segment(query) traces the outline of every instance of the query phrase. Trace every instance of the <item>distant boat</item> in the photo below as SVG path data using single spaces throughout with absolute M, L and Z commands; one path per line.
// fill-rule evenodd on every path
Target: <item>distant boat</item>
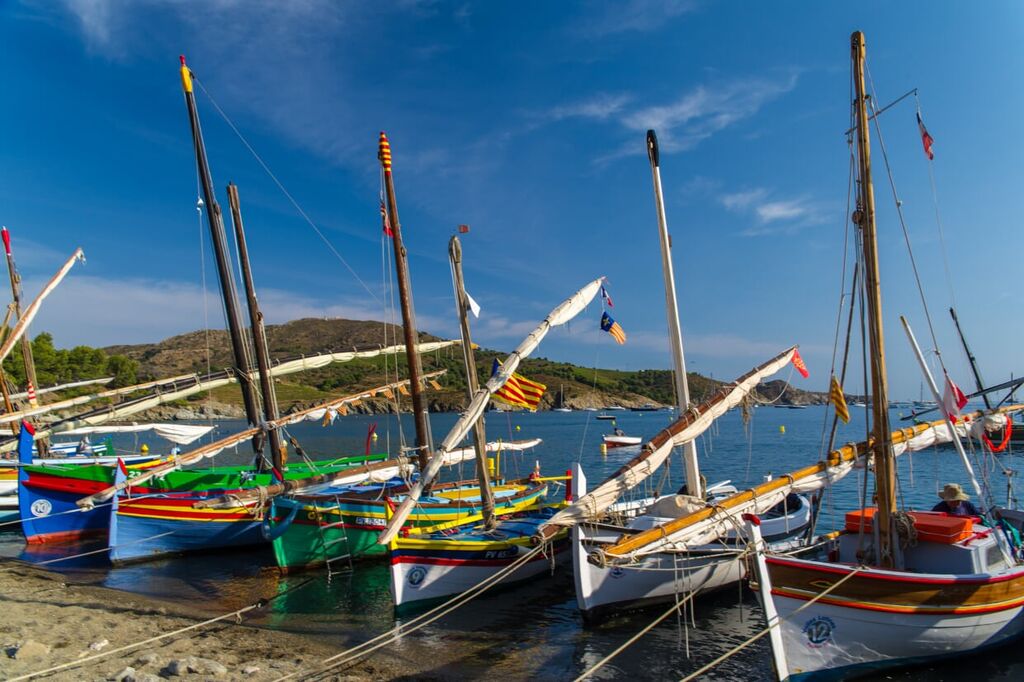
M 584 411 L 591 412 L 597 412 L 598 410 L 597 408 L 591 407 L 586 407 L 581 409 Z
M 649 402 L 639 407 L 631 407 L 631 411 L 637 412 L 652 411 L 658 411 L 659 407 L 652 403 Z
M 605 410 L 612 411 L 625 411 L 626 409 L 625 407 L 618 405 L 614 405 L 612 406 L 607 406 L 606 405 Z
M 601 420 L 615 420 L 616 418 L 614 415 L 600 414 L 596 416 L 596 419 Z
M 560 384 L 559 399 L 558 401 L 559 407 L 553 408 L 552 411 L 557 412 L 564 412 L 566 413 L 574 411 L 565 405 L 564 384 Z
M 637 446 L 641 444 L 642 438 L 633 436 L 621 435 L 604 435 L 603 440 L 604 444 L 609 448 L 628 447 Z

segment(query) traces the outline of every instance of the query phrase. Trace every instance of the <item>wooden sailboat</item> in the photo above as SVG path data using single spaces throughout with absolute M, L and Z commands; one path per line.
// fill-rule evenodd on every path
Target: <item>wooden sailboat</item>
M 549 570 L 550 556 L 564 549 L 565 532 L 552 536 L 554 543 L 547 553 L 534 550 L 531 539 L 538 527 L 553 515 L 553 510 L 541 508 L 506 519 L 498 519 L 496 514 L 485 513 L 482 524 L 474 527 L 464 526 L 453 534 L 411 529 L 398 533 L 417 503 L 425 485 L 436 475 L 441 460 L 479 421 L 490 397 L 507 381 L 519 364 L 540 342 L 551 327 L 567 323 L 587 306 L 599 291 L 602 279 L 592 282 L 555 308 L 501 365 L 501 369 L 481 388 L 476 390 L 470 404 L 431 459 L 418 484 L 400 504 L 378 540 L 390 548 L 392 593 L 396 607 L 462 593 L 486 579 L 496 580 L 502 584 L 524 580 Z M 455 239 L 452 251 L 458 304 L 463 325 L 464 349 L 470 347 L 468 323 L 465 312 L 465 297 L 461 282 L 461 252 Z M 488 491 L 490 484 L 486 475 L 486 466 L 478 465 L 481 490 Z M 477 443 L 483 440 L 482 427 L 477 430 Z
M 385 482 L 370 487 L 341 485 L 332 480 L 296 482 L 286 495 L 274 495 L 269 534 L 273 539 L 275 556 L 282 571 L 308 568 L 384 554 L 387 548 L 377 543 L 376 538 L 386 523 L 388 504 L 402 501 L 409 492 L 409 477 Z M 385 232 L 392 237 L 410 375 L 410 387 L 417 434 L 416 459 L 421 472 L 432 446 L 419 359 L 408 265 L 399 218 L 394 184 L 391 145 L 385 133 L 381 131 L 378 151 L 387 201 L 388 218 Z M 446 527 L 471 522 L 495 507 L 494 494 L 499 498 L 497 506 L 507 513 L 528 507 L 536 503 L 544 490 L 529 482 L 509 482 L 493 492 L 473 481 L 448 482 L 431 491 L 431 499 L 418 506 L 407 522 L 414 527 Z M 540 443 L 536 440 L 488 445 L 482 441 L 479 450 L 526 449 Z M 459 458 L 449 459 L 449 463 L 463 460 Z
M 759 381 L 795 359 L 796 349 L 791 348 L 738 380 L 725 391 L 698 406 L 691 406 L 679 317 L 671 249 L 661 187 L 659 146 L 654 131 L 647 131 L 647 148 L 651 165 L 660 240 L 667 315 L 679 419 L 648 442 L 637 456 L 587 495 L 582 471 L 574 472 L 581 495 L 575 503 L 542 526 L 538 539 L 546 539 L 559 528 L 572 527 L 572 556 L 578 607 L 590 618 L 609 612 L 673 598 L 680 592 L 709 591 L 737 582 L 743 575 L 736 548 L 712 538 L 700 546 L 688 547 L 685 552 L 665 551 L 647 556 L 631 566 L 599 565 L 587 561 L 591 553 L 705 505 L 705 497 L 717 498 L 736 490 L 724 484 L 707 491 L 700 473 L 694 439 L 726 410 L 739 404 Z M 614 504 L 618 497 L 641 482 L 658 468 L 676 446 L 682 447 L 686 480 L 685 493 Z M 796 494 L 778 515 L 778 541 L 803 534 L 811 520 L 809 501 Z M 611 523 L 608 514 L 613 512 L 620 521 Z
M 772 630 L 772 649 L 779 679 L 837 679 L 880 668 L 916 663 L 973 652 L 1001 644 L 1024 634 L 1024 567 L 1017 558 L 1019 552 L 1001 528 L 982 525 L 978 519 L 923 512 L 903 513 L 897 509 L 893 443 L 888 426 L 887 387 L 873 190 L 871 183 L 867 104 L 864 83 L 865 41 L 862 32 L 854 32 L 851 39 L 860 184 L 857 223 L 862 231 L 869 316 L 875 475 L 878 507 L 851 512 L 833 558 L 817 561 L 761 554 L 758 579 Z M 757 543 L 757 522 L 750 523 Z

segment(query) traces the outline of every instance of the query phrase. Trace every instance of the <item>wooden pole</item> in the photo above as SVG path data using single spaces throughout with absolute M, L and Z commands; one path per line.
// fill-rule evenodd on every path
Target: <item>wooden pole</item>
M 426 469 L 429 453 L 434 449 L 428 416 L 428 410 L 424 397 L 424 388 L 421 382 L 422 370 L 422 363 L 417 349 L 418 339 L 406 250 L 403 244 L 392 171 L 391 148 L 386 134 L 382 130 L 380 134 L 378 156 L 383 172 L 395 256 L 397 280 L 403 321 L 403 328 L 410 383 L 410 389 L 416 433 L 417 461 L 422 472 Z
M 194 95 L 191 74 L 182 55 L 181 60 L 181 78 L 190 121 L 198 171 L 200 178 L 218 270 L 219 277 L 235 362 L 235 371 L 242 394 L 248 422 L 253 427 L 258 426 L 261 421 L 254 391 L 251 385 L 251 368 L 247 346 L 243 336 L 241 315 L 239 310 L 236 284 L 230 266 L 230 259 L 221 209 L 216 199 Z M 261 438 L 253 438 L 253 450 L 258 455 L 262 452 L 263 442 Z
M 677 416 L 681 416 L 689 409 L 690 401 L 688 382 L 679 317 L 673 266 L 671 255 L 671 242 L 668 230 L 660 174 L 660 154 L 655 130 L 647 130 L 647 143 L 649 159 L 651 165 L 659 231 L 670 345 L 673 361 L 678 408 Z M 682 445 L 688 494 L 703 499 L 704 489 L 700 474 L 696 448 L 692 440 Z
M 12 250 L 10 234 L 5 226 L 0 231 L 5 250 L 11 286 L 13 306 L 9 311 L 13 310 L 15 316 L 20 319 L 22 314 L 21 303 L 21 279 L 16 267 Z M 35 391 L 38 386 L 35 367 L 30 338 L 27 330 L 21 341 L 21 348 L 27 383 L 26 389 L 30 397 L 29 401 L 30 407 L 38 407 L 38 402 L 35 398 Z M 40 455 L 45 455 L 48 448 L 46 439 L 40 439 L 36 446 Z M 9 412 L 13 411 L 7 393 L 6 380 L 3 388 L 5 403 Z M 12 430 L 16 433 L 20 433 L 20 426 L 15 425 Z M 2 380 L 2 368 L 0 368 L 0 380 Z
M 240 208 L 240 200 L 237 186 L 230 182 L 227 188 L 232 219 L 238 247 L 241 268 L 258 368 L 264 415 L 266 422 L 274 422 L 279 418 L 279 412 L 275 388 L 270 373 L 270 361 L 266 338 L 263 316 L 258 304 L 255 291 Z M 271 463 L 277 473 L 283 475 L 287 459 L 286 448 L 277 429 L 270 429 L 269 438 L 272 454 Z
M 468 303 L 465 291 L 462 267 L 462 252 L 459 237 L 452 235 L 449 244 L 449 255 L 452 267 L 455 295 L 462 336 L 462 346 L 467 374 L 467 392 L 471 402 L 478 388 L 478 378 L 474 352 L 472 344 L 468 315 Z M 479 484 L 481 490 L 482 514 L 485 527 L 490 530 L 496 526 L 494 511 L 494 497 L 487 465 L 486 448 L 486 430 L 483 416 L 474 424 L 474 445 Z
M 854 104 L 857 132 L 858 157 L 860 170 L 860 205 L 856 214 L 863 234 L 866 294 L 868 310 L 871 373 L 873 400 L 873 431 L 875 446 L 875 469 L 879 542 L 878 563 L 888 568 L 895 565 L 894 531 L 892 515 L 896 508 L 895 479 L 895 462 L 890 437 L 887 382 L 877 241 L 875 206 L 871 176 L 867 102 L 864 73 L 865 45 L 864 34 L 858 30 L 851 35 L 851 47 L 856 97 Z

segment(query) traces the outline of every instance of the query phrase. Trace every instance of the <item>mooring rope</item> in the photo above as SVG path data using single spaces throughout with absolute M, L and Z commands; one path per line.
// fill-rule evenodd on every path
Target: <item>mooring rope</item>
M 848 574 L 831 586 L 802 605 L 786 618 L 778 618 L 776 623 L 767 627 L 699 669 L 683 678 L 680 682 L 689 682 L 697 678 L 771 632 L 772 629 L 791 619 L 799 613 L 839 587 L 855 575 L 867 568 L 866 566 L 860 566 L 855 568 Z M 772 598 L 768 594 L 765 598 Z
M 696 596 L 697 591 L 691 591 L 682 601 L 674 602 L 670 609 L 669 609 L 659 616 L 652 622 L 622 644 L 602 659 L 596 664 L 585 671 L 574 680 L 574 682 L 580 682 L 604 666 L 648 632 L 667 618 L 674 613 L 681 612 L 681 608 Z
M 353 662 L 430 624 L 478 596 L 498 582 L 515 571 L 547 548 L 547 543 L 533 548 L 521 557 L 503 569 L 482 580 L 475 585 L 405 624 L 401 624 L 369 640 L 321 661 L 319 670 L 312 673 L 297 671 L 278 678 L 274 682 L 280 682 L 302 675 L 322 674 L 348 663 Z

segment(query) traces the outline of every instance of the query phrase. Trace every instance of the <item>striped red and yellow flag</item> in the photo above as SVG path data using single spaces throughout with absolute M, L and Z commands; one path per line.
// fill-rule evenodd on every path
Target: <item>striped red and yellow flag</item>
M 392 165 L 390 145 L 385 132 L 381 131 L 379 139 L 379 149 L 378 156 L 385 174 L 390 174 Z
M 535 412 L 546 389 L 546 385 L 528 379 L 514 372 L 506 383 L 492 396 L 493 399 L 510 405 L 524 408 Z M 501 364 L 496 358 L 492 367 L 492 376 L 500 370 Z
M 829 401 L 834 407 L 837 417 L 845 423 L 850 423 L 850 414 L 842 388 L 837 378 L 833 375 L 831 381 L 829 396 Z

